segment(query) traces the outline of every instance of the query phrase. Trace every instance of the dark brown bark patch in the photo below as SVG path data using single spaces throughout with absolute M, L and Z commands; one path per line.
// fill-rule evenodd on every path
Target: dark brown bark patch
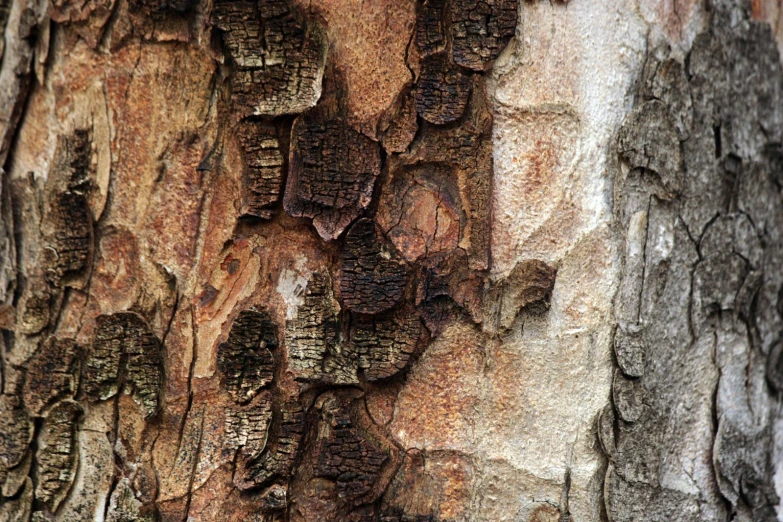
M 265 311 L 251 310 L 241 311 L 232 325 L 227 341 L 218 347 L 217 360 L 218 370 L 224 375 L 227 389 L 232 398 L 239 403 L 245 403 L 252 399 L 261 389 L 272 382 L 274 370 L 274 359 L 270 350 L 277 350 L 278 343 L 275 325 Z
M 283 179 L 283 159 L 275 126 L 270 122 L 266 121 L 244 120 L 237 127 L 239 140 L 244 153 L 245 167 L 243 179 L 242 214 L 268 219 L 272 216 L 273 207 L 280 198 Z
M 70 339 L 51 336 L 46 339 L 28 364 L 22 398 L 27 409 L 34 416 L 40 416 L 45 409 L 59 399 L 64 398 L 73 398 L 78 388 L 81 349 L 74 340 Z
M 406 287 L 406 266 L 395 260 L 390 252 L 383 250 L 375 228 L 375 223 L 370 219 L 365 218 L 356 222 L 351 228 L 346 236 L 344 248 L 342 253 L 340 283 L 341 299 L 346 308 L 357 313 L 374 314 L 388 310 L 397 304 L 402 297 Z
M 321 82 L 326 59 L 327 46 L 325 33 L 316 22 L 306 19 L 301 12 L 286 0 L 263 0 L 256 2 L 221 0 L 215 3 L 212 13 L 213 24 L 223 32 L 224 44 L 236 67 L 232 80 L 233 102 L 243 116 L 254 115 L 274 116 L 299 113 L 315 105 L 321 93 Z
M 116 394 L 123 385 L 132 393 L 134 400 L 142 409 L 146 418 L 153 416 L 158 410 L 160 389 L 163 376 L 160 344 L 145 320 L 135 313 L 129 312 L 122 312 L 117 314 L 98 316 L 92 345 L 82 372 L 84 393 L 92 400 L 104 400 Z
M 239 460 L 234 476 L 234 484 L 241 490 L 261 487 L 269 484 L 276 479 L 286 480 L 291 477 L 292 469 L 297 457 L 299 447 L 303 438 L 305 426 L 305 413 L 301 405 L 296 400 L 283 403 L 275 412 L 267 448 L 261 456 L 248 462 Z
M 373 487 L 380 477 L 381 468 L 389 456 L 365 436 L 355 424 L 346 404 L 329 396 L 320 407 L 320 419 L 315 452 L 314 473 L 316 477 L 328 478 L 336 482 L 338 495 L 341 502 L 350 506 L 360 504 L 373 491 Z
M 380 173 L 381 168 L 380 145 L 350 127 L 342 117 L 324 114 L 326 111 L 315 110 L 299 117 L 294 124 L 292 131 L 290 168 L 284 201 L 286 211 L 293 216 L 313 218 L 313 224 L 321 237 L 327 240 L 335 239 L 370 203 L 376 179 Z
M 298 307 L 296 317 L 286 322 L 285 333 L 289 367 L 297 380 L 305 382 L 323 382 L 350 383 L 355 381 L 355 362 L 340 357 L 341 350 L 338 339 L 340 325 L 338 313 L 339 307 L 332 294 L 331 280 L 327 275 L 315 272 L 304 290 L 303 303 Z M 339 360 L 345 363 L 348 367 L 332 364 L 330 368 L 325 367 L 324 359 L 330 359 L 333 363 Z
M 421 72 L 415 91 L 417 111 L 420 116 L 431 123 L 438 124 L 444 124 L 458 120 L 464 112 L 467 105 L 471 89 L 471 78 L 458 67 L 450 63 L 448 56 L 444 51 L 421 58 Z
M 444 50 L 446 46 L 445 15 L 446 0 L 424 0 L 418 6 L 416 20 L 415 39 L 415 43 L 419 51 L 423 55 L 428 55 Z
M 192 0 L 131 0 L 130 3 L 135 8 L 147 10 L 148 12 L 163 13 L 170 12 L 179 13 L 183 13 L 189 10 L 192 4 Z
M 42 265 L 48 281 L 55 286 L 60 286 L 62 281 L 69 276 L 75 277 L 84 276 L 92 257 L 93 237 L 93 221 L 87 198 L 90 189 L 91 141 L 89 132 L 85 130 L 76 130 L 73 135 L 59 137 L 52 170 L 47 185 L 47 203 L 45 207 L 41 226 L 43 257 Z
M 53 514 L 68 493 L 74 480 L 78 463 L 76 447 L 76 435 L 78 427 L 78 420 L 82 413 L 82 409 L 77 402 L 70 401 L 62 401 L 55 406 L 45 419 L 36 457 L 37 479 L 35 495 L 37 500 L 41 501 Z
M 518 2 L 514 0 L 453 0 L 451 7 L 451 28 L 452 49 L 454 61 L 461 66 L 480 71 L 484 69 L 494 61 L 514 35 L 517 21 Z
M 267 438 L 273 414 L 272 396 L 270 391 L 264 391 L 246 405 L 229 407 L 226 413 L 225 431 L 226 435 L 226 446 L 230 449 L 238 452 L 238 458 L 241 466 L 246 466 L 260 456 L 267 446 Z
M 412 309 L 404 308 L 385 318 L 358 318 L 354 321 L 351 336 L 351 342 L 355 347 L 359 361 L 358 365 L 367 380 L 371 382 L 387 378 L 396 374 L 406 366 L 411 356 L 416 350 L 422 335 L 422 325 L 418 315 Z

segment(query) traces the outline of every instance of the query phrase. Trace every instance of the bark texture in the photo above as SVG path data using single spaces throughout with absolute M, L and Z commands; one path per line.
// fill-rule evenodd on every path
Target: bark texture
M 783 74 L 780 57 L 781 9 L 773 1 L 521 2 L 514 0 L 242 0 L 0 0 L 0 290 L 0 522 L 229 520 L 338 522 L 778 520 L 783 484 Z
M 783 73 L 774 40 L 768 26 L 740 18 L 740 24 L 731 21 L 743 12 L 730 5 L 717 4 L 709 27 L 695 38 L 684 64 L 659 47 L 650 51 L 641 78 L 637 104 L 620 129 L 617 149 L 623 164 L 622 180 L 615 186 L 616 211 L 626 239 L 625 269 L 616 302 L 618 325 L 614 346 L 618 364 L 612 383 L 612 404 L 601 416 L 601 441 L 610 461 L 605 484 L 607 508 L 612 520 L 664 519 L 669 520 L 777 520 L 776 509 L 780 502 L 774 483 L 776 455 L 773 439 L 778 387 L 773 376 L 780 372 L 774 351 L 781 335 L 780 295 L 783 240 L 778 223 L 783 223 L 780 177 L 783 118 Z M 762 75 L 765 81 L 748 81 Z

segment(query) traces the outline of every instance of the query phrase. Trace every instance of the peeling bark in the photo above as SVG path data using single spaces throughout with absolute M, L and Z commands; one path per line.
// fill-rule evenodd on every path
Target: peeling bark
M 779 52 L 781 10 L 769 2 L 597 2 L 273 0 L 0 1 L 0 423 L 0 521 L 91 520 L 226 520 L 356 522 L 715 520 L 779 520 L 783 447 L 783 69 Z

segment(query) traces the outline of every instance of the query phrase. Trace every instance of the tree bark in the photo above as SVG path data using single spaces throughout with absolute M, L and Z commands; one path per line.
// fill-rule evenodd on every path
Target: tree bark
M 783 521 L 783 138 L 783 7 L 774 0 L 573 0 L 567 3 L 508 0 L 86 0 L 0 0 L 0 370 L 0 521 L 123 521 L 228 520 L 349 522 L 544 521 Z

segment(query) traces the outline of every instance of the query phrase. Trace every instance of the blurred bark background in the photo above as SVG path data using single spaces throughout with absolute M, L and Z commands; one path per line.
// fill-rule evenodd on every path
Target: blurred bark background
M 783 7 L 777 0 L 573 0 L 568 3 L 506 0 L 0 0 L 0 388 L 0 521 L 137 521 L 214 520 L 356 522 L 537 521 L 777 521 L 783 486 L 783 92 Z

